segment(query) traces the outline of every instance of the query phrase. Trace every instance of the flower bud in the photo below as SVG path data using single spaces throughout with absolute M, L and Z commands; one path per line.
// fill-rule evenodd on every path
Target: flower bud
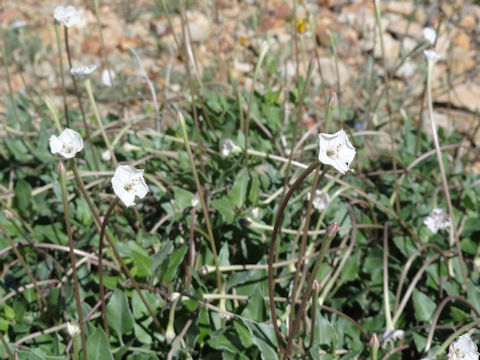
M 327 228 L 326 232 L 327 236 L 332 237 L 336 236 L 337 233 L 339 228 L 337 222 L 332 222 Z
M 174 292 L 170 295 L 170 299 L 172 302 L 177 300 L 179 298 L 180 294 L 181 293 L 175 292 Z
M 71 322 L 67 322 L 67 326 L 66 328 L 68 335 L 72 338 L 74 338 L 80 335 L 81 332 L 79 327 L 78 324 Z
M 66 169 L 63 163 L 63 161 L 59 161 L 58 165 L 57 166 L 57 172 L 59 176 L 65 176 L 66 172 Z
M 6 219 L 10 221 L 13 220 L 13 213 L 10 211 L 6 209 L 4 212 Z
M 333 107 L 337 105 L 338 104 L 338 100 L 336 92 L 333 91 L 330 95 L 328 101 L 328 103 L 329 107 Z
M 320 289 L 320 283 L 316 280 L 315 279 L 312 286 L 312 290 L 315 291 L 319 291 Z
M 102 152 L 101 157 L 104 162 L 109 162 L 111 159 L 111 154 L 109 150 L 105 150 L 107 151 Z
M 380 346 L 380 342 L 378 337 L 376 333 L 374 333 L 369 342 L 370 352 L 371 350 L 372 359 L 376 359 L 377 357 L 378 350 Z

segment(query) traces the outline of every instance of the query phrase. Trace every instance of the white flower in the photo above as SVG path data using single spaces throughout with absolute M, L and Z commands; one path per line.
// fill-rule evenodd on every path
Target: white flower
M 113 86 L 112 82 L 116 75 L 114 71 L 105 69 L 105 71 L 104 69 L 101 76 L 102 82 L 103 84 L 108 87 L 112 87 Z
M 432 50 L 424 50 L 424 54 L 426 57 L 428 61 L 436 62 L 440 60 L 441 58 L 439 54 L 436 51 Z
M 394 342 L 403 338 L 404 334 L 404 330 L 394 329 L 392 330 L 386 330 L 382 335 L 380 339 L 382 348 L 383 350 L 386 346 L 388 342 L 389 343 L 393 346 Z
M 49 140 L 50 144 L 50 151 L 54 154 L 59 154 L 63 157 L 67 159 L 73 158 L 75 155 L 83 149 L 83 141 L 81 135 L 77 132 L 71 129 L 65 128 L 59 136 L 52 135 Z
M 319 133 L 319 154 L 318 158 L 320 162 L 332 166 L 341 173 L 344 174 L 349 170 L 349 166 L 354 157 L 356 152 L 355 149 L 350 142 L 344 130 L 343 129 L 334 134 Z
M 320 190 L 316 190 L 313 200 L 312 204 L 317 210 L 321 211 L 328 207 L 330 200 L 328 193 L 324 191 Z M 310 190 L 307 194 L 307 200 L 310 200 L 311 194 Z
M 66 330 L 69 336 L 72 338 L 79 336 L 81 332 L 80 327 L 75 323 L 71 322 L 67 322 L 66 326 Z
M 105 151 L 101 153 L 101 157 L 104 162 L 109 162 L 111 159 L 111 154 L 109 150 L 105 150 Z
M 220 154 L 224 157 L 228 157 L 232 152 L 235 146 L 231 139 L 228 138 L 221 144 L 220 149 Z
M 83 78 L 87 77 L 93 73 L 96 69 L 96 65 L 92 64 L 93 65 L 89 65 L 83 66 L 85 65 L 78 66 L 71 69 L 70 70 L 71 73 L 74 77 L 79 78 Z
M 434 208 L 430 213 L 424 220 L 424 224 L 428 227 L 428 229 L 435 233 L 440 229 L 446 229 L 450 227 L 451 225 L 451 221 L 449 217 L 442 208 Z
M 424 39 L 432 45 L 434 45 L 437 35 L 435 30 L 434 29 L 430 27 L 427 27 L 423 29 L 423 33 Z
M 147 193 L 148 193 L 149 189 L 144 180 L 143 175 L 144 170 L 139 170 L 127 165 L 122 165 L 117 168 L 111 180 L 114 192 L 127 207 L 135 205 L 134 201 L 135 197 L 144 198 Z
M 81 19 L 80 15 L 77 11 L 72 5 L 64 6 L 60 5 L 55 8 L 54 13 L 54 18 L 57 22 L 62 24 L 68 28 L 79 23 Z
M 472 340 L 469 334 L 464 334 L 450 344 L 449 348 L 448 359 L 451 360 L 479 360 L 479 355 L 478 351 L 477 346 Z

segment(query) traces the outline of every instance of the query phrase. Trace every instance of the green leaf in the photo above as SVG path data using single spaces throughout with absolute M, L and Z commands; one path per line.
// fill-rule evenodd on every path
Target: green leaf
M 162 280 L 167 283 L 171 282 L 180 264 L 183 260 L 188 248 L 187 246 L 183 246 L 178 250 L 173 253 L 169 258 L 168 263 L 168 268 L 165 274 L 163 275 Z
M 235 213 L 230 202 L 227 197 L 223 197 L 219 199 L 217 199 L 212 201 L 212 205 L 218 212 L 224 216 L 226 221 L 230 224 L 232 223 L 234 219 Z
M 259 201 L 260 190 L 260 186 L 258 176 L 257 174 L 253 173 L 252 176 L 252 180 L 251 185 L 248 196 L 248 201 L 249 199 L 250 203 L 255 204 Z
M 231 204 L 238 208 L 239 208 L 244 204 L 245 200 L 248 183 L 248 174 L 246 169 L 243 169 L 238 176 L 233 186 L 228 195 L 230 200 Z
M 107 313 L 109 325 L 112 329 L 114 329 L 119 337 L 131 331 L 133 327 L 134 318 L 131 312 L 128 304 L 128 300 L 125 292 L 117 288 L 114 292 L 108 303 L 107 308 Z
M 436 304 L 426 295 L 416 289 L 414 289 L 412 298 L 414 303 L 416 319 L 420 321 L 428 321 L 431 319 L 436 308 Z
M 234 321 L 234 326 L 236 330 L 241 342 L 244 347 L 247 348 L 251 347 L 253 343 L 252 338 L 249 331 L 242 323 L 238 321 Z
M 474 281 L 470 281 L 468 286 L 467 293 L 467 299 L 476 309 L 480 309 L 480 287 L 476 286 L 473 282 Z
M 252 294 L 245 308 L 242 312 L 241 316 L 245 318 L 260 322 L 264 319 L 264 301 L 260 291 L 256 291 L 252 293 Z
M 19 208 L 22 212 L 26 212 L 29 208 L 30 206 L 32 189 L 31 185 L 27 182 L 25 180 L 21 179 L 16 183 L 15 188 L 15 197 L 17 204 Z
M 274 332 L 273 325 L 264 322 L 262 323 L 258 323 L 247 321 L 243 321 L 249 330 L 252 337 L 252 341 L 259 348 L 262 360 L 273 360 L 278 359 L 278 344 Z
M 194 197 L 194 194 L 182 188 L 174 186 L 173 188 L 174 192 L 174 196 L 175 200 L 174 199 L 175 207 L 178 209 L 183 211 L 183 210 L 192 206 L 192 201 Z
M 88 338 L 86 343 L 87 351 L 87 356 L 88 360 L 114 360 L 113 356 L 110 350 L 110 345 L 108 341 L 105 333 L 101 327 L 98 327 Z

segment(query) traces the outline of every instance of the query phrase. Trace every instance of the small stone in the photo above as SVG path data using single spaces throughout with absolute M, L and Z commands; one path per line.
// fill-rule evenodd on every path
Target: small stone
M 468 110 L 474 113 L 476 112 L 480 112 L 480 81 L 471 80 L 471 81 L 454 86 L 452 90 L 448 93 L 443 94 L 436 99 L 433 100 L 445 103 L 449 103 L 455 107 Z
M 468 29 L 472 29 L 474 28 L 476 24 L 476 20 L 474 16 L 470 15 L 466 15 L 461 21 L 460 23 L 460 27 Z
M 337 83 L 336 68 L 334 59 L 325 57 L 321 57 L 319 60 L 322 71 L 323 76 L 326 84 L 325 85 L 329 87 L 336 87 Z M 340 86 L 345 85 L 349 81 L 350 77 L 350 72 L 347 66 L 339 59 L 338 65 L 339 69 L 340 81 Z
M 461 31 L 460 30 L 456 36 L 455 36 L 454 40 L 454 44 L 457 46 L 466 50 L 469 50 L 470 48 L 470 38 L 465 32 Z
M 383 11 L 387 11 L 392 13 L 399 14 L 405 16 L 411 16 L 413 12 L 415 6 L 413 2 L 397 1 L 390 1 L 385 4 L 385 10 Z

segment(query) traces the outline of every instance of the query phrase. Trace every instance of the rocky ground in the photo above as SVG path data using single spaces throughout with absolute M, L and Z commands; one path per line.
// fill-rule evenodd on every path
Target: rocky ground
M 340 96 L 341 102 L 353 108 L 353 113 L 363 115 L 357 120 L 362 125 L 372 124 L 373 113 L 364 107 L 370 97 L 382 94 L 384 69 L 378 32 L 375 27 L 375 13 L 372 1 L 300 0 L 296 10 L 296 35 L 292 1 L 278 0 L 247 0 L 193 1 L 187 9 L 190 38 L 189 57 L 196 64 L 190 69 L 203 88 L 221 92 L 225 84 L 237 83 L 249 89 L 261 42 L 270 42 L 270 51 L 278 55 L 278 71 L 271 79 L 277 87 L 289 87 L 297 73 L 305 75 L 309 59 L 316 58 L 323 76 L 324 91 L 313 92 L 305 112 L 305 126 L 324 110 L 325 94 L 335 89 Z M 439 125 L 449 128 L 456 126 L 468 136 L 474 146 L 480 146 L 478 113 L 480 109 L 480 77 L 478 73 L 480 18 L 480 3 L 464 0 L 438 2 L 382 1 L 382 23 L 387 67 L 391 76 L 390 85 L 393 90 L 395 110 L 403 110 L 417 122 L 422 119 L 426 66 L 422 50 L 428 47 L 422 31 L 426 26 L 438 30 L 435 48 L 442 58 L 434 69 L 434 92 L 435 112 Z M 102 103 L 102 111 L 135 114 L 151 97 L 140 67 L 131 49 L 135 50 L 148 77 L 154 86 L 160 106 L 188 101 L 186 73 L 181 54 L 182 36 L 180 14 L 177 1 L 169 2 L 170 20 L 161 7 L 161 1 L 100 1 L 100 17 L 105 44 L 106 56 L 102 58 L 102 47 L 92 1 L 68 1 L 82 11 L 83 21 L 69 30 L 71 50 L 74 64 L 96 64 L 99 69 L 93 81 L 97 84 L 96 95 Z M 58 2 L 34 0 L 15 1 L 5 0 L 0 8 L 0 23 L 3 29 L 16 36 L 8 69 L 14 91 L 47 96 L 60 106 L 62 102 L 59 69 L 52 13 Z M 101 84 L 101 70 L 111 67 L 116 75 L 116 91 Z M 0 90 L 4 95 L 8 92 L 5 71 L 1 71 Z M 319 89 L 322 82 L 319 71 L 312 76 L 313 89 Z M 259 81 L 255 88 L 261 92 L 265 82 Z M 382 118 L 373 117 L 373 126 L 382 122 Z M 337 51 L 338 63 L 332 49 L 332 38 Z M 5 102 L 1 101 L 0 112 L 5 113 Z M 117 105 L 119 93 L 122 112 Z M 368 94 L 373 88 L 379 94 Z M 295 35 L 298 47 L 295 52 Z M 480 170 L 480 162 L 474 165 Z

